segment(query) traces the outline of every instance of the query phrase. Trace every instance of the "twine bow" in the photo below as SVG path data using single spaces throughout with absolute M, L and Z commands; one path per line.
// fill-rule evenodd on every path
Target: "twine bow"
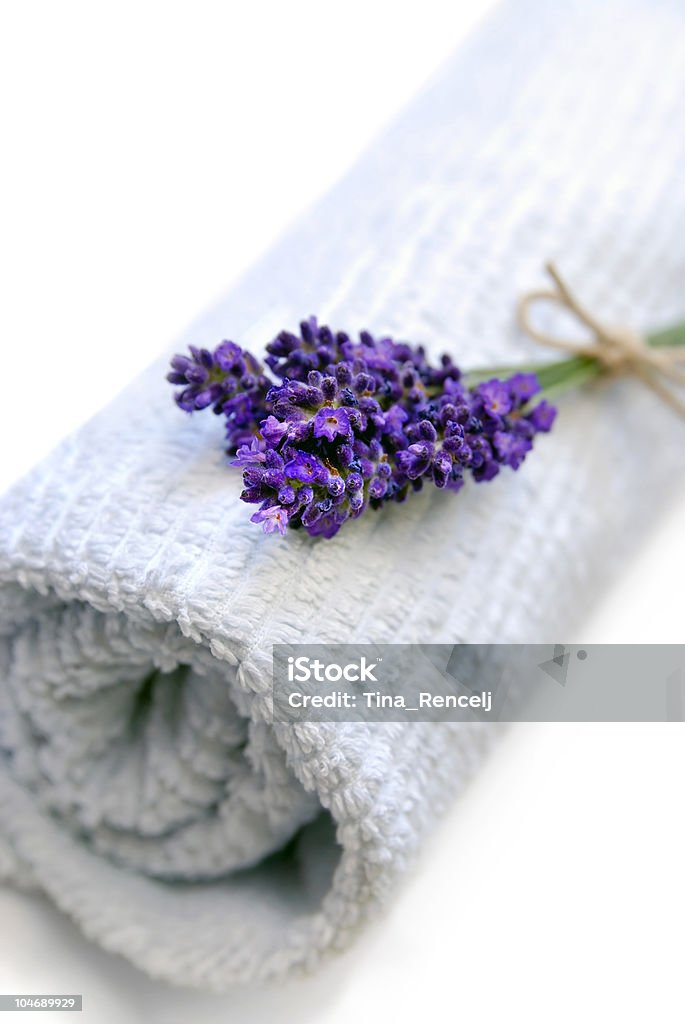
M 665 383 L 663 377 L 671 380 L 677 385 L 685 388 L 685 372 L 675 364 L 685 360 L 685 352 L 682 345 L 669 350 L 651 347 L 646 338 L 629 326 L 603 324 L 582 306 L 569 290 L 554 264 L 548 262 L 546 269 L 556 287 L 531 291 L 521 297 L 518 307 L 518 320 L 521 327 L 529 336 L 540 344 L 578 356 L 589 357 L 599 362 L 608 372 L 633 374 L 638 377 L 664 401 L 685 417 L 685 403 L 674 390 Z M 566 310 L 591 331 L 593 338 L 588 342 L 565 339 L 538 329 L 531 323 L 530 310 L 532 305 L 538 301 L 552 302 Z

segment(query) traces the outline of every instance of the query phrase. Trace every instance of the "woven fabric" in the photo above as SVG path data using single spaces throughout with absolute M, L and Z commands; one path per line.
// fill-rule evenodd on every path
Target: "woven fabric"
M 622 380 L 565 401 L 558 424 L 519 471 L 459 494 L 427 493 L 349 525 L 331 542 L 262 536 L 239 499 L 240 475 L 225 468 L 219 419 L 181 416 L 164 381 L 166 356 L 10 492 L 0 509 L 0 875 L 44 891 L 96 941 L 158 976 L 215 989 L 313 966 L 324 954 L 343 945 L 387 897 L 431 826 L 475 766 L 492 733 L 478 725 L 313 725 L 284 728 L 267 724 L 271 645 L 279 641 L 550 642 L 564 637 L 669 498 L 682 463 L 682 425 L 637 383 Z M 678 3 L 517 0 L 499 11 L 341 184 L 220 304 L 177 341 L 213 346 L 225 336 L 255 348 L 311 312 L 340 329 L 386 332 L 451 353 L 466 367 L 537 356 L 512 322 L 516 295 L 539 282 L 541 262 L 553 256 L 590 308 L 609 319 L 657 327 L 684 315 L 685 14 Z

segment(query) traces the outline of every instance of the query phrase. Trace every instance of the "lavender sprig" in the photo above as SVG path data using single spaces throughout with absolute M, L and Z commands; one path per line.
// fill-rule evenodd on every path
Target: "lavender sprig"
M 251 519 L 269 533 L 303 527 L 311 536 L 333 537 L 344 523 L 390 501 L 401 502 L 428 482 L 441 489 L 460 490 L 469 475 L 477 482 L 492 480 L 504 465 L 517 470 L 533 446 L 534 435 L 550 430 L 557 410 L 543 400 L 532 406 L 531 401 L 541 390 L 535 373 L 519 373 L 469 384 L 448 355 L 432 366 L 422 348 L 361 332 L 357 341 L 310 318 L 301 324 L 299 335 L 283 331 L 267 347 L 266 363 L 275 380 L 269 378 L 260 362 L 233 342 L 223 341 L 214 352 L 190 347 L 190 356 L 174 356 L 168 380 L 182 389 L 175 396 L 180 407 L 189 412 L 211 407 L 226 418 L 228 454 L 237 455 L 232 464 L 243 469 L 243 501 L 260 505 Z
M 190 346 L 190 356 L 176 355 L 171 361 L 171 369 L 166 379 L 174 385 L 181 385 L 183 389 L 176 393 L 175 399 L 180 408 L 188 412 L 198 411 L 211 406 L 215 412 L 226 416 L 226 434 L 229 453 L 235 450 L 240 444 L 247 443 L 255 434 L 256 425 L 266 414 L 266 395 L 272 383 L 264 374 L 262 366 L 255 358 L 231 341 L 223 341 L 213 352 Z

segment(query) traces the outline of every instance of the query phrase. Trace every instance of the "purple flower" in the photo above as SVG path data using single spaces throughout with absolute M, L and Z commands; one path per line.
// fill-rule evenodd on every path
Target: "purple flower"
M 288 461 L 285 465 L 285 473 L 288 478 L 299 481 L 303 483 L 312 483 L 324 479 L 327 475 L 325 467 L 322 463 L 315 455 L 302 451 L 296 451 L 293 458 Z
M 347 410 L 343 408 L 333 408 L 329 406 L 325 406 L 318 411 L 314 419 L 314 435 L 332 441 L 339 435 L 347 436 L 351 433 L 350 416 Z
M 260 432 L 266 444 L 272 447 L 277 447 L 282 438 L 288 433 L 288 423 L 277 420 L 275 416 L 270 415 L 260 423 Z
M 256 433 L 256 425 L 266 412 L 265 404 L 269 383 L 262 371 L 261 364 L 232 341 L 223 341 L 213 352 L 189 346 L 190 356 L 176 355 L 171 361 L 171 371 L 166 377 L 172 384 L 181 386 L 174 396 L 180 408 L 188 412 L 200 411 L 211 406 L 217 414 L 222 413 L 226 419 L 226 435 L 229 454 L 234 453 Z
M 528 451 L 532 448 L 532 442 L 526 438 L 517 435 L 511 432 L 497 431 L 493 436 L 493 446 L 500 462 L 516 470 L 520 465 Z
M 398 452 L 396 456 L 397 465 L 401 470 L 410 480 L 414 480 L 421 476 L 427 471 L 431 464 L 434 452 L 433 445 L 427 442 L 422 442 L 410 445 L 408 449 Z
M 506 381 L 507 388 L 515 406 L 519 406 L 524 404 L 540 391 L 540 385 L 537 376 L 532 373 L 517 373 Z
M 209 407 L 225 417 L 228 452 L 237 454 L 232 463 L 243 471 L 242 500 L 261 506 L 251 519 L 269 533 L 301 528 L 313 536 L 332 538 L 346 522 L 390 502 L 401 502 L 426 484 L 457 492 L 468 477 L 478 482 L 490 480 L 505 466 L 516 470 L 533 446 L 537 434 L 551 428 L 556 411 L 544 401 L 531 410 L 527 403 L 541 390 L 534 374 L 520 373 L 470 386 L 448 355 L 432 364 L 422 348 L 361 332 L 357 340 L 310 319 L 301 322 L 298 333 L 283 331 L 267 346 L 266 364 L 274 376 L 268 377 L 259 362 L 233 341 L 224 341 L 213 351 L 190 347 L 189 354 L 174 356 L 168 378 L 179 390 L 174 397 L 181 408 L 191 412 Z
M 453 462 L 448 453 L 443 451 L 437 454 L 433 462 L 432 471 L 433 481 L 438 488 L 445 488 L 451 479 L 453 468 Z
M 401 442 L 403 435 L 404 426 L 409 418 L 409 412 L 400 405 L 394 404 L 384 413 L 384 421 L 385 431 L 394 441 Z
M 235 369 L 243 355 L 241 348 L 236 344 L 230 341 L 223 341 L 215 351 L 213 360 L 220 369 L 227 373 Z
M 380 477 L 375 477 L 370 481 L 369 488 L 369 496 L 376 500 L 382 499 L 385 495 L 387 491 L 387 482 Z
M 492 416 L 502 416 L 509 412 L 512 404 L 507 386 L 504 382 L 494 379 L 491 381 L 481 384 L 476 388 L 476 392 L 480 398 L 485 412 Z
M 244 444 L 237 449 L 237 457 L 231 461 L 231 465 L 243 468 L 256 464 L 263 463 L 266 461 L 266 454 L 262 449 L 257 438 L 254 436 L 250 445 Z
M 543 432 L 548 432 L 551 428 L 556 418 L 557 410 L 546 401 L 542 400 L 530 413 L 527 414 L 526 418 L 533 426 L 536 431 Z
M 476 482 L 484 482 L 492 480 L 500 472 L 500 465 L 494 459 L 484 460 L 484 462 L 473 470 L 473 477 Z
M 273 505 L 266 508 L 260 508 L 256 513 L 251 516 L 251 522 L 263 524 L 263 531 L 267 534 L 273 533 L 277 530 L 284 536 L 288 525 L 288 511 L 278 505 Z

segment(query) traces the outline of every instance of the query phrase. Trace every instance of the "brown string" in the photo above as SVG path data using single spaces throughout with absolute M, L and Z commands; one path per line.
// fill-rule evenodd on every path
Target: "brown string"
M 677 345 L 671 349 L 650 347 L 644 337 L 629 327 L 603 324 L 584 308 L 569 290 L 554 264 L 548 262 L 546 269 L 556 287 L 531 291 L 521 297 L 518 307 L 518 318 L 520 326 L 529 336 L 540 344 L 578 356 L 586 356 L 597 360 L 608 372 L 633 374 L 675 410 L 685 417 L 685 402 L 663 381 L 664 377 L 685 388 L 685 372 L 674 364 L 685 360 L 685 348 Z M 593 335 L 592 340 L 587 342 L 568 340 L 540 330 L 533 325 L 530 318 L 530 307 L 538 301 L 552 302 L 573 314 Z

